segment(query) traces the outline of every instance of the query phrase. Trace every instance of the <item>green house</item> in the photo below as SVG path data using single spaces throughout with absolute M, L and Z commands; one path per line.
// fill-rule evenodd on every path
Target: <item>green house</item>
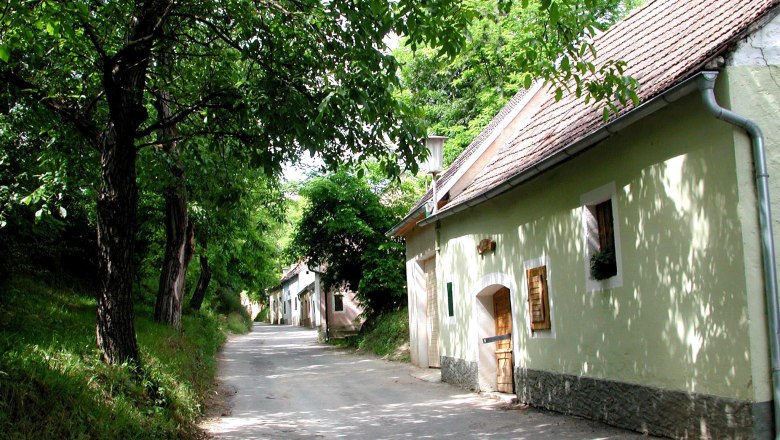
M 770 218 L 780 219 L 780 1 L 776 0 L 654 0 L 594 39 L 599 59 L 627 61 L 626 73 L 640 81 L 639 106 L 628 105 L 604 122 L 598 106 L 569 95 L 557 102 L 548 85 L 538 84 L 517 94 L 440 178 L 435 202 L 429 192 L 390 234 L 406 238 L 412 362 L 418 365 L 441 368 L 442 380 L 476 390 L 514 393 L 521 402 L 656 435 L 680 438 L 773 438 L 779 393 L 778 359 L 777 266 L 773 254 L 779 228 Z M 438 211 L 426 212 L 435 203 Z

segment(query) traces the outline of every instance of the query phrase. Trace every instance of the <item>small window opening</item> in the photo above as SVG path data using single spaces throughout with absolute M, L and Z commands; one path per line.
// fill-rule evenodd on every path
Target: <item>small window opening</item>
M 448 309 L 448 316 L 453 318 L 454 314 L 453 291 L 453 289 L 452 282 L 448 282 L 446 286 L 447 286 Z
M 590 253 L 589 257 L 590 263 L 590 277 L 596 280 L 604 280 L 612 277 L 617 274 L 617 264 L 615 250 L 614 229 L 612 207 L 612 200 L 610 199 L 594 205 L 587 205 L 589 215 L 588 222 L 588 238 Z

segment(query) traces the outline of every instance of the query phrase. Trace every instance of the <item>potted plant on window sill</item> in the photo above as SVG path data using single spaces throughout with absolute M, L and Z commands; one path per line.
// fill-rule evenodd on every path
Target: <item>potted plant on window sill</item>
M 596 252 L 590 257 L 590 274 L 593 279 L 598 280 L 604 280 L 614 276 L 617 274 L 616 258 L 614 248 L 610 247 Z

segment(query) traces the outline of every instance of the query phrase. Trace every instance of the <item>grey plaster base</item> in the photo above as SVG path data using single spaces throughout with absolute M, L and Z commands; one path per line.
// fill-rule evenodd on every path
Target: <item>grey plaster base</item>
M 519 401 L 555 411 L 601 421 L 613 425 L 654 435 L 676 438 L 723 438 L 738 439 L 771 438 L 772 409 L 771 402 L 757 403 L 708 395 L 682 392 L 607 380 L 603 380 L 520 368 L 515 368 L 515 384 Z
M 469 362 L 461 359 L 444 356 L 440 356 L 441 368 L 441 381 L 460 386 L 472 390 L 478 390 L 478 375 L 477 364 L 474 362 Z

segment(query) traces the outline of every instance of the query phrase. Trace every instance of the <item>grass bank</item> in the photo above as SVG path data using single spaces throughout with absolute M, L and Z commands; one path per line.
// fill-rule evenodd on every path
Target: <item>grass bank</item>
M 141 368 L 132 368 L 128 365 L 108 366 L 102 362 L 95 343 L 95 299 L 88 289 L 57 288 L 28 277 L 11 280 L 0 287 L 0 437 L 14 439 L 104 438 L 108 439 L 195 438 L 199 435 L 194 424 L 202 411 L 201 403 L 212 386 L 216 370 L 215 354 L 225 338 L 224 319 L 209 311 L 183 317 L 182 332 L 153 322 L 151 306 L 136 306 L 136 328 L 141 357 Z
M 387 312 L 367 321 L 363 326 L 359 334 L 339 340 L 333 340 L 335 344 L 354 348 L 394 360 L 409 362 L 409 330 L 408 311 L 405 307 L 396 311 Z

